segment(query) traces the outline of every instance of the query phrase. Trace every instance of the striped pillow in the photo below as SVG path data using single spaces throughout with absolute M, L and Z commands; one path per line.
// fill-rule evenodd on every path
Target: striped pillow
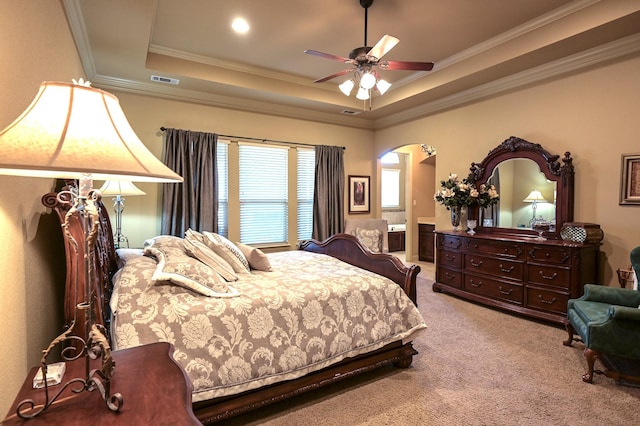
M 237 273 L 246 273 L 250 272 L 250 267 L 248 262 L 242 251 L 226 238 L 218 234 L 205 231 L 203 233 L 205 244 L 232 266 L 233 270 Z

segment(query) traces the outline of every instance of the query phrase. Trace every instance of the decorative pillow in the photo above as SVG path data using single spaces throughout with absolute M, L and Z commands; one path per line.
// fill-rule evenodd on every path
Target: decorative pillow
M 381 232 L 377 229 L 370 229 L 356 228 L 355 234 L 359 241 L 368 249 L 374 253 L 381 253 L 382 249 L 382 236 Z
M 235 288 L 227 285 L 220 275 L 207 265 L 202 262 L 187 255 L 183 249 L 174 247 L 158 247 L 154 244 L 144 249 L 145 254 L 152 255 L 157 259 L 158 263 L 152 277 L 152 285 L 160 281 L 168 281 L 203 295 L 211 297 L 234 297 L 240 294 Z
M 183 239 L 179 237 L 168 235 L 161 235 L 145 240 L 143 247 L 148 247 L 154 245 L 157 247 L 172 247 L 183 248 Z
M 236 281 L 238 278 L 231 265 L 218 255 L 201 241 L 197 240 L 194 236 L 187 235 L 184 240 L 185 251 L 191 256 L 206 264 L 214 270 L 227 281 Z
M 266 254 L 261 250 L 257 248 L 246 245 L 241 243 L 237 243 L 237 247 L 239 248 L 246 258 L 249 264 L 251 269 L 262 271 L 273 271 L 269 260 Z
M 204 238 L 204 243 L 232 266 L 233 270 L 237 273 L 247 273 L 251 270 L 249 264 L 243 253 L 230 241 L 221 235 L 214 233 L 205 231 L 203 232 Z

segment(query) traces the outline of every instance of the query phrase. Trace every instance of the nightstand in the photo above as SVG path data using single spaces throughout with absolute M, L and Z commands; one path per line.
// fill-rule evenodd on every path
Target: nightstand
M 111 393 L 121 393 L 124 401 L 120 411 L 116 413 L 109 410 L 97 391 L 74 394 L 69 386 L 53 405 L 37 417 L 28 421 L 20 419 L 16 414 L 16 405 L 24 399 L 31 398 L 37 404 L 44 402 L 44 390 L 32 388 L 32 379 L 38 368 L 31 369 L 2 425 L 26 424 L 30 426 L 47 424 L 82 425 L 116 425 L 120 424 L 133 425 L 201 425 L 192 411 L 191 398 L 191 385 L 185 372 L 172 358 L 174 347 L 168 343 L 156 343 L 112 352 L 116 365 L 111 384 Z M 62 384 L 71 378 L 84 376 L 84 358 L 68 363 Z M 59 390 L 57 385 L 49 388 L 50 396 Z

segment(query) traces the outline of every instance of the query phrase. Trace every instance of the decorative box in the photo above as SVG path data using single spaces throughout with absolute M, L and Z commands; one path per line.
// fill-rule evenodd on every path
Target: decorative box
M 572 222 L 568 222 L 563 224 L 560 234 L 562 239 L 565 240 L 584 243 L 598 243 L 604 238 L 604 234 L 599 225 L 594 223 Z

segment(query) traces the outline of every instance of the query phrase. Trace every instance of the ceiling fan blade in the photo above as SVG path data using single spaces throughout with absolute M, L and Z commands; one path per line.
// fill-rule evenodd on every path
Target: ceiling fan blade
M 374 57 L 379 60 L 381 58 L 397 44 L 399 43 L 399 39 L 387 34 L 382 37 L 373 47 L 366 55 Z
M 346 69 L 336 73 L 318 80 L 314 81 L 314 83 L 321 83 L 342 76 L 351 72 L 355 70 L 353 69 Z
M 321 52 L 313 50 L 305 50 L 304 53 L 328 59 L 335 60 L 343 62 L 350 62 L 351 60 L 347 58 L 341 57 L 334 55 Z
M 434 63 L 430 62 L 420 62 L 398 61 L 385 61 L 378 64 L 382 69 L 391 70 L 406 70 L 425 71 L 429 71 L 433 69 Z

